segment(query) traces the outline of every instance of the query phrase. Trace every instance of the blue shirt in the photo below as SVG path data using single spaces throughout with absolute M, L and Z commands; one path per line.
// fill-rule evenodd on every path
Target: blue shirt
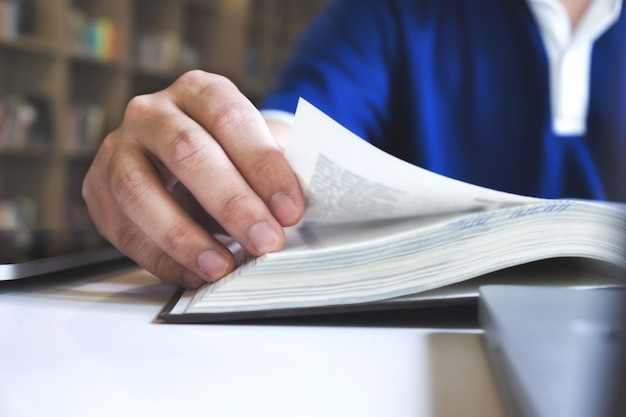
M 364 139 L 393 154 L 420 166 L 447 176 L 495 189 L 533 196 L 626 200 L 626 16 L 623 7 L 620 17 L 593 45 L 587 128 L 582 136 L 559 136 L 552 131 L 547 55 L 536 23 L 524 0 L 341 0 L 335 0 L 317 17 L 301 39 L 283 70 L 276 85 L 260 107 L 294 112 L 298 97 L 303 97 Z

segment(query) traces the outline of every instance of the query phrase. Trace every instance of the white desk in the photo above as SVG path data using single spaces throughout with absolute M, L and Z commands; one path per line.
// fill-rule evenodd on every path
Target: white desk
M 253 325 L 170 325 L 153 323 L 154 318 L 175 289 L 136 268 L 119 272 L 56 282 L 0 286 L 0 417 L 35 416 L 61 417 L 82 416 L 299 416 L 380 416 L 389 417 L 442 416 L 487 417 L 504 415 L 489 372 L 477 331 L 458 331 L 387 327 L 357 327 Z

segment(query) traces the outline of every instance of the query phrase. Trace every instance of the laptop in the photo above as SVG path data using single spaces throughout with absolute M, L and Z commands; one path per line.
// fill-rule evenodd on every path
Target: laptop
M 0 229 L 0 281 L 8 281 L 32 277 L 38 277 L 48 274 L 77 268 L 85 266 L 126 259 L 123 254 L 109 244 L 94 231 L 88 230 L 79 231 L 75 230 L 36 230 L 15 228 L 17 229 Z
M 487 355 L 510 415 L 524 417 L 610 417 L 625 416 L 626 378 L 626 290 L 622 287 L 591 289 L 578 289 L 559 287 L 511 285 L 488 285 L 480 288 L 479 319 L 484 331 Z

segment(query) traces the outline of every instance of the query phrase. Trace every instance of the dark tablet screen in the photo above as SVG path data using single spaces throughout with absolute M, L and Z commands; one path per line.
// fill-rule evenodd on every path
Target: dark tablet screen
M 119 258 L 123 258 L 122 254 L 114 248 L 94 231 L 39 230 L 19 229 L 0 229 L 0 281 L 17 279 L 49 273 Z

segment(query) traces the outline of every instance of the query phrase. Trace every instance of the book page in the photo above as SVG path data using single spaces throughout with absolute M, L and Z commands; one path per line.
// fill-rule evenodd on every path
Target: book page
M 621 268 L 626 268 L 626 256 L 624 244 L 625 216 L 621 207 L 586 201 L 549 200 L 544 202 L 488 212 L 437 216 L 429 220 L 419 217 L 346 231 L 347 225 L 316 224 L 308 230 L 305 225 L 289 231 L 300 232 L 300 241 L 288 235 L 286 248 L 255 259 L 224 278 L 197 291 L 186 312 L 217 313 L 302 308 L 375 302 L 404 297 L 471 279 L 495 271 L 544 259 L 567 257 L 597 260 Z
M 383 219 L 411 217 L 443 213 L 488 210 L 540 201 L 538 199 L 501 192 L 469 184 L 442 176 L 413 165 L 384 152 L 360 138 L 303 99 L 300 99 L 290 140 L 286 150 L 286 157 L 298 176 L 307 201 L 307 209 L 303 220 L 313 222 L 358 222 Z

